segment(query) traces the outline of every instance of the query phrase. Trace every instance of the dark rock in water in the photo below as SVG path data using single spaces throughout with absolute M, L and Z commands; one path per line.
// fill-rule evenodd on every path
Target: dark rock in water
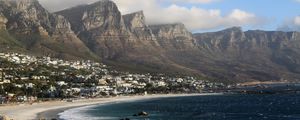
M 137 113 L 139 114 L 137 114 L 132 115 L 136 117 L 139 116 L 146 116 L 150 115 L 146 112 L 142 111 L 142 112 Z
M 122 120 L 131 120 L 128 118 L 121 118 L 123 119 L 119 119 Z
M 143 112 L 138 113 L 138 116 L 148 116 L 148 113 L 143 111 Z

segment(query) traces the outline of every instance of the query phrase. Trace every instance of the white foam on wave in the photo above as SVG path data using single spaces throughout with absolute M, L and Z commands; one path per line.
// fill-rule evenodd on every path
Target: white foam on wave
M 91 106 L 87 106 L 76 108 L 70 109 L 58 114 L 59 115 L 59 119 L 68 120 L 115 120 L 118 118 L 114 117 L 98 117 L 92 116 L 88 114 L 87 115 L 87 111 L 92 110 L 97 106 L 99 105 L 93 105 Z

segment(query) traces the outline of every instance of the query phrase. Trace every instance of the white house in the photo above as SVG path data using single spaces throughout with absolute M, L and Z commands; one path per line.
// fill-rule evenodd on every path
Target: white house
M 57 81 L 56 84 L 60 86 L 66 85 L 68 84 L 64 81 Z

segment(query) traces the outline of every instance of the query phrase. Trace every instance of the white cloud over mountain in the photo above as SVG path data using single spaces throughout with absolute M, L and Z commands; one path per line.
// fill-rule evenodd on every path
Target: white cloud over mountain
M 296 16 L 294 19 L 294 24 L 300 26 L 300 16 Z
M 221 10 L 217 9 L 204 9 L 197 7 L 189 7 L 181 6 L 177 4 L 173 4 L 163 7 L 162 7 L 160 3 L 162 1 L 152 0 L 143 1 L 141 0 L 114 0 L 118 5 L 122 13 L 128 13 L 140 10 L 144 10 L 148 24 L 155 24 L 176 23 L 181 22 L 185 24 L 187 28 L 193 31 L 204 30 L 214 29 L 219 28 L 235 26 L 252 25 L 259 25 L 264 21 L 258 17 L 254 14 L 239 9 L 235 9 L 230 12 L 232 13 L 226 14 L 222 14 Z M 193 1 L 206 1 L 204 0 L 190 0 Z M 209 1 L 211 0 L 207 0 L 207 2 Z
M 283 24 L 279 26 L 277 30 L 286 31 L 300 31 L 300 16 L 297 16 L 291 19 L 286 20 Z
M 148 24 L 155 24 L 178 23 L 180 22 L 185 24 L 189 30 L 195 31 L 215 29 L 234 26 L 242 26 L 246 25 L 249 26 L 253 26 L 261 24 L 262 20 L 254 14 L 240 9 L 233 9 L 230 13 L 224 14 L 221 10 L 217 9 L 204 9 L 196 6 L 192 7 L 188 7 L 179 3 L 180 2 L 185 2 L 185 4 L 192 3 L 207 3 L 216 1 L 220 0 L 170 0 L 174 2 L 171 5 L 170 2 L 165 2 L 169 0 L 113 0 L 118 6 L 122 14 L 126 14 L 137 11 L 143 10 L 145 14 L 146 18 Z M 70 7 L 71 6 L 75 6 L 79 4 L 84 4 L 94 2 L 98 0 L 39 0 L 43 5 L 51 11 L 55 11 Z

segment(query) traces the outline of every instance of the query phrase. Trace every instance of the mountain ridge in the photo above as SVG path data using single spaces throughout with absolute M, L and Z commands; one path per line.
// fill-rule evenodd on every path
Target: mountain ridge
M 13 4 L 7 0 L 1 0 L 0 9 L 0 29 L 5 32 L 0 35 L 0 41 L 1 45 L 5 45 L 10 41 L 14 44 L 8 47 L 19 45 L 18 49 L 24 49 L 25 52 L 33 52 L 39 54 L 72 59 L 88 59 L 101 60 L 121 68 L 147 72 L 161 72 L 175 74 L 189 74 L 198 75 L 215 78 L 227 82 L 268 81 L 272 80 L 277 81 L 298 81 L 300 78 L 300 51 L 300 32 L 263 31 L 259 30 L 242 31 L 242 27 L 234 27 L 215 32 L 203 33 L 192 33 L 181 23 L 175 23 L 156 25 L 147 25 L 146 18 L 142 10 L 130 14 L 122 15 L 115 3 L 109 0 L 105 0 L 86 5 L 82 5 L 70 8 L 54 13 L 50 13 L 40 5 L 37 1 L 25 0 L 20 0 Z M 8 35 L 10 39 L 1 43 L 1 37 Z M 31 4 L 23 4 L 29 2 Z

